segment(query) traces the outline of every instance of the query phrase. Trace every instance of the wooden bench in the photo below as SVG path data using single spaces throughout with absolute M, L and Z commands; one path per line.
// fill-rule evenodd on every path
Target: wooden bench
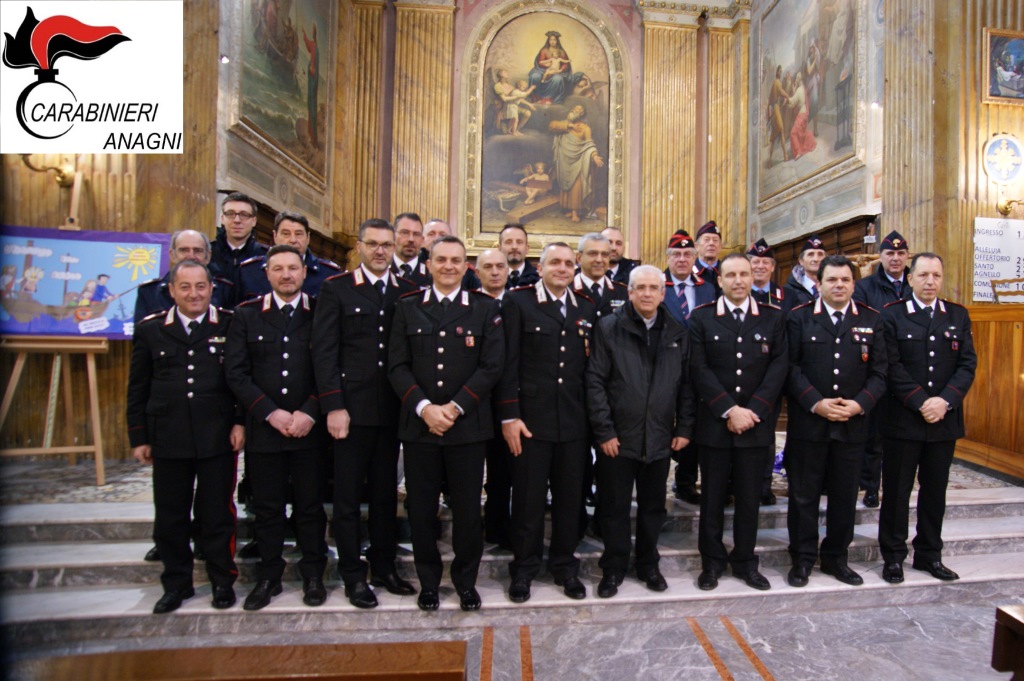
M 1003 672 L 1010 671 L 1014 672 L 1011 681 L 1024 681 L 1024 606 L 1020 605 L 998 607 L 996 613 L 996 623 L 994 635 L 992 661 L 991 666 L 997 671 Z
M 29 678 L 49 681 L 130 680 L 161 680 L 190 681 L 230 679 L 267 681 L 299 678 L 336 681 L 391 680 L 415 679 L 419 681 L 464 681 L 466 677 L 466 641 L 440 641 L 435 642 L 229 647 L 153 650 L 68 656 L 29 661 L 18 665 L 23 675 Z

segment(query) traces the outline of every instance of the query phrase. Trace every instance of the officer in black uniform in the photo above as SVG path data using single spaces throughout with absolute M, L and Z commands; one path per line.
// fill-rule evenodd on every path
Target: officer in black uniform
M 691 360 L 690 375 L 699 398 L 694 439 L 698 448 L 702 485 L 699 538 L 702 567 L 697 586 L 703 590 L 715 589 L 728 563 L 736 577 L 755 589 L 768 590 L 771 584 L 758 570 L 758 558 L 755 552 L 761 484 L 770 446 L 774 452 L 775 428 L 779 413 L 779 398 L 787 377 L 788 365 L 784 315 L 778 307 L 759 303 L 749 294 L 753 279 L 751 266 L 745 255 L 734 253 L 720 261 L 723 294 L 716 302 L 696 308 L 690 319 Z M 736 498 L 733 529 L 734 549 L 728 553 L 723 542 L 725 504 L 730 493 Z
M 750 246 L 747 252 L 752 268 L 753 282 L 750 294 L 759 304 L 769 304 L 781 308 L 784 295 L 783 290 L 772 279 L 776 263 L 772 249 L 762 237 Z M 772 490 L 772 484 L 776 449 L 774 438 L 768 447 L 769 455 L 762 480 L 761 497 L 761 505 L 773 505 L 778 501 Z
M 609 260 L 609 269 L 606 274 L 612 281 L 628 285 L 630 271 L 640 264 L 639 260 L 630 259 L 625 257 L 625 245 L 623 233 L 618 227 L 610 226 L 600 232 L 610 241 L 611 253 Z
M 855 266 L 846 256 L 832 255 L 820 262 L 820 299 L 793 309 L 786 320 L 790 365 L 787 387 L 788 419 L 785 460 L 790 492 L 788 513 L 789 549 L 794 564 L 787 577 L 790 586 L 805 586 L 818 556 L 818 523 L 819 505 L 823 487 L 828 489 L 826 535 L 820 546 L 822 571 L 849 585 L 861 585 L 864 580 L 848 566 L 848 549 L 853 537 L 858 481 L 864 443 L 868 436 L 867 415 L 885 395 L 886 353 L 880 313 L 852 301 Z
M 235 535 L 235 508 L 232 499 L 238 450 L 244 446 L 245 430 L 236 416 L 235 399 L 226 381 L 223 366 L 224 352 L 232 314 L 209 304 L 212 290 L 208 268 L 198 262 L 183 259 L 169 271 L 169 289 L 175 304 L 168 311 L 145 318 L 135 329 L 127 396 L 127 420 L 132 456 L 142 463 L 153 465 L 154 539 L 164 566 L 161 581 L 165 592 L 153 608 L 156 615 L 171 612 L 193 595 L 193 555 L 189 545 L 193 499 L 198 510 L 200 544 L 206 556 L 206 570 L 213 587 L 213 607 L 227 609 L 235 603 L 234 584 L 238 573 L 232 554 Z
M 339 555 L 339 572 L 351 604 L 365 609 L 379 604 L 367 583 L 367 564 L 360 559 L 361 504 L 365 486 L 369 507 L 368 522 L 370 545 L 367 556 L 373 575 L 372 583 L 398 595 L 413 595 L 416 590 L 396 573 L 397 529 L 398 398 L 387 379 L 388 344 L 395 306 L 400 296 L 418 289 L 414 283 L 396 276 L 389 270 L 395 245 L 394 228 L 384 219 L 368 219 L 359 226 L 357 249 L 361 263 L 357 269 L 329 278 L 320 291 L 313 335 L 313 352 L 321 404 L 333 442 L 334 484 L 334 533 Z
M 465 247 L 456 237 L 443 237 L 433 244 L 429 264 L 434 283 L 430 288 L 405 295 L 396 306 L 389 351 L 389 380 L 402 402 L 397 433 L 403 445 L 414 559 L 421 589 L 416 604 L 427 612 L 439 608 L 439 587 L 443 566 L 437 546 L 437 509 L 442 480 L 446 478 L 449 485 L 454 557 L 450 572 L 463 610 L 478 610 L 482 602 L 475 587 L 483 547 L 480 502 L 486 442 L 494 433 L 490 394 L 503 369 L 505 352 L 498 302 L 485 293 L 462 290 L 461 284 L 467 265 Z
M 908 244 L 902 235 L 893 230 L 881 243 L 879 249 L 879 264 L 874 275 L 859 280 L 854 291 L 854 300 L 880 311 L 891 302 L 909 299 L 911 292 L 907 280 Z M 870 436 L 866 444 L 860 482 L 860 487 L 864 492 L 863 502 L 866 507 L 875 508 L 879 506 L 879 491 L 882 468 L 882 440 L 879 427 L 880 410 L 875 410 L 869 418 Z
M 319 294 L 322 283 L 329 277 L 339 273 L 342 268 L 332 261 L 315 256 L 309 249 L 310 237 L 310 228 L 306 216 L 290 211 L 282 211 L 275 216 L 273 235 L 275 245 L 286 244 L 293 246 L 301 253 L 306 270 L 306 277 L 303 287 L 303 292 L 315 297 Z M 238 302 L 242 302 L 256 297 L 260 297 L 270 292 L 270 286 L 265 273 L 265 260 L 263 256 L 257 256 L 244 261 L 239 270 Z
M 430 276 L 426 263 L 429 256 L 422 249 L 424 242 L 424 232 L 422 220 L 418 214 L 410 212 L 404 212 L 395 217 L 393 224 L 396 234 L 396 248 L 392 258 L 391 271 L 397 275 L 409 280 L 421 288 L 430 285 Z
M 242 262 L 256 256 L 264 255 L 268 248 L 257 241 L 254 230 L 257 220 L 257 203 L 247 195 L 239 192 L 232 192 L 222 202 L 221 225 L 211 246 L 211 259 L 209 267 L 214 275 L 222 277 L 230 281 L 237 287 L 238 281 L 238 271 Z
M 819 271 L 821 262 L 827 255 L 823 247 L 823 240 L 816 235 L 811 235 L 804 243 L 798 256 L 798 264 L 794 266 L 784 286 L 783 309 L 787 313 L 794 308 L 800 305 L 817 300 L 819 296 Z
M 714 220 L 709 220 L 697 230 L 694 240 L 698 255 L 698 259 L 694 266 L 694 274 L 705 281 L 714 285 L 716 298 L 721 295 L 721 286 L 719 281 L 720 271 L 718 256 L 721 250 L 721 231 Z
M 504 225 L 499 234 L 499 249 L 506 255 L 510 270 L 506 288 L 511 289 L 535 284 L 540 278 L 537 268 L 526 259 L 529 251 L 528 235 L 524 225 L 520 223 L 509 223 Z
M 136 324 L 154 313 L 167 310 L 175 304 L 169 293 L 169 274 L 145 282 L 138 287 L 133 319 Z M 208 238 L 203 234 L 195 230 L 188 229 L 174 232 L 171 238 L 170 253 L 170 263 L 171 267 L 183 260 L 192 260 L 205 266 L 209 264 L 211 255 L 211 247 Z M 234 284 L 227 278 L 211 275 L 211 303 L 216 307 L 231 309 L 235 301 Z
M 516 288 L 506 296 L 502 310 L 506 335 L 507 363 L 496 393 L 503 434 L 513 457 L 512 542 L 515 558 L 509 567 L 512 579 L 508 598 L 520 604 L 530 598 L 530 584 L 541 570 L 544 539 L 544 517 L 549 483 L 552 497 L 552 532 L 549 550 L 549 570 L 569 598 L 583 599 L 587 591 L 578 577 L 579 561 L 574 554 L 579 535 L 585 461 L 589 454 L 590 436 L 585 403 L 584 375 L 596 311 L 591 300 L 570 291 L 575 265 L 575 252 L 566 244 L 557 242 L 546 245 L 540 257 L 540 281 L 532 286 Z
M 968 311 L 962 306 L 939 298 L 944 267 L 940 257 L 932 253 L 915 254 L 908 276 L 912 297 L 889 304 L 882 313 L 889 358 L 889 393 L 881 418 L 884 454 L 883 494 L 879 524 L 879 543 L 884 563 L 883 578 L 892 584 L 903 581 L 902 564 L 907 555 L 909 502 L 915 478 L 919 481 L 913 567 L 942 580 L 955 580 L 959 576 L 941 562 L 941 535 L 945 504 L 945 493 L 956 440 L 964 436 L 963 401 L 974 380 L 977 363 Z
M 266 257 L 266 271 L 272 292 L 237 307 L 229 336 L 225 361 L 227 380 L 246 413 L 247 469 L 252 487 L 255 533 L 261 559 L 256 568 L 257 583 L 244 602 L 244 610 L 260 610 L 282 591 L 281 581 L 286 564 L 282 554 L 287 528 L 286 505 L 290 500 L 297 541 L 302 556 L 297 566 L 303 581 L 303 602 L 313 607 L 323 604 L 327 596 L 323 581 L 327 560 L 323 498 L 322 450 L 326 445 L 326 432 L 315 387 L 310 346 L 314 309 L 314 299 L 301 291 L 305 268 L 298 250 L 286 244 L 272 247 Z

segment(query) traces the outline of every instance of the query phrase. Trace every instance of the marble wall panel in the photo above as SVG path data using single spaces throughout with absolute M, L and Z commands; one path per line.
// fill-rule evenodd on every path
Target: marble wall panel
M 707 156 L 708 162 L 706 175 L 707 219 L 715 219 L 723 233 L 723 243 L 725 247 L 746 245 L 746 180 L 747 114 L 744 97 L 749 85 L 749 21 L 739 21 L 729 30 L 716 29 L 709 31 L 708 79 L 709 83 Z M 698 216 L 697 221 L 702 223 L 703 217 Z

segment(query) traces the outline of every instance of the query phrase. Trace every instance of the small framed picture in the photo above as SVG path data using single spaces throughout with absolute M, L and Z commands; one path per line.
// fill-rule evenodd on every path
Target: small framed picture
M 986 59 L 983 68 L 984 95 L 983 102 L 992 103 L 1024 105 L 1024 32 L 985 28 Z

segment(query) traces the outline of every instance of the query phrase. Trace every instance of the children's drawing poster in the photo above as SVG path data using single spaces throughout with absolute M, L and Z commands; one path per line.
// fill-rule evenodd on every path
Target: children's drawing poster
M 0 229 L 0 334 L 99 336 L 115 339 L 131 339 L 133 332 L 133 314 L 138 286 L 168 270 L 170 234 L 75 231 L 2 225 Z

